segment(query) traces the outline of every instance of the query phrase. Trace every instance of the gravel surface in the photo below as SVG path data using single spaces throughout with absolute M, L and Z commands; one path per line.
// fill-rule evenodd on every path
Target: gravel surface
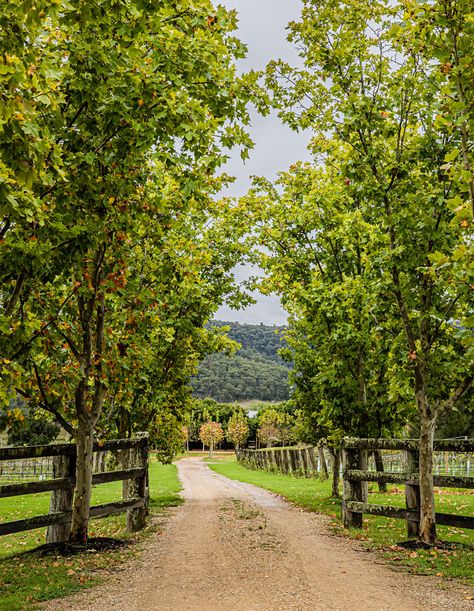
M 375 560 L 375 556 L 362 550 L 357 543 L 329 534 L 327 517 L 298 510 L 274 495 L 250 485 L 230 480 L 213 472 L 199 458 L 187 458 L 178 462 L 179 474 L 184 487 L 185 504 L 173 511 L 161 534 L 148 541 L 141 557 L 126 564 L 120 572 L 111 572 L 103 585 L 70 597 L 46 603 L 43 608 L 50 610 L 105 611 L 226 611 L 238 609 L 246 611 L 300 610 L 305 611 L 413 611 L 429 609 L 473 610 L 472 590 L 429 577 L 417 577 L 397 572 Z

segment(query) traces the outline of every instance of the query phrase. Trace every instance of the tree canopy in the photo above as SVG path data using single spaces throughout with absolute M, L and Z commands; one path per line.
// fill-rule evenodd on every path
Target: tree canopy
M 278 292 L 292 316 L 290 347 L 294 352 L 296 394 L 301 397 L 315 425 L 329 432 L 368 434 L 396 429 L 416 406 L 420 437 L 421 536 L 427 543 L 436 539 L 433 488 L 431 473 L 433 439 L 438 415 L 452 408 L 473 386 L 472 340 L 473 285 L 472 280 L 472 149 L 466 144 L 472 129 L 472 87 L 465 86 L 472 58 L 466 45 L 472 30 L 472 8 L 466 3 L 369 2 L 304 0 L 301 19 L 289 25 L 289 38 L 298 48 L 304 66 L 298 69 L 279 61 L 270 62 L 265 77 L 282 119 L 293 128 L 312 130 L 311 150 L 315 162 L 307 164 L 296 163 L 273 184 L 260 178 L 236 211 L 260 227 L 254 239 L 264 249 L 259 261 L 268 274 L 263 287 Z
M 113 430 L 112 421 L 126 419 L 123 412 L 133 414 L 138 423 L 150 425 L 160 404 L 176 412 L 185 399 L 184 385 L 200 357 L 220 344 L 217 335 L 202 328 L 226 296 L 238 303 L 242 298 L 233 282 L 232 270 L 242 247 L 227 240 L 231 228 L 224 222 L 226 202 L 216 203 L 214 196 L 226 179 L 215 174 L 225 159 L 224 149 L 239 145 L 244 156 L 251 143 L 244 129 L 248 121 L 247 104 L 254 95 L 256 75 L 237 76 L 235 61 L 245 54 L 245 47 L 232 35 L 237 15 L 206 0 L 190 3 L 103 0 L 72 5 L 67 2 L 14 3 L 1 10 L 3 50 L 0 68 L 2 96 L 8 103 L 2 108 L 1 159 L 2 202 L 0 267 L 2 396 L 7 402 L 19 393 L 33 406 L 49 411 L 76 440 L 78 455 L 71 539 L 78 542 L 87 536 L 91 445 L 97 430 Z M 153 405 L 148 402 L 151 387 L 159 389 Z

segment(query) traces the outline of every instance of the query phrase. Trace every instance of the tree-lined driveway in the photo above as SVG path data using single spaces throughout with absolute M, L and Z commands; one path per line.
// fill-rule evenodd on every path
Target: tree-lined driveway
M 46 609 L 62 609 L 114 611 L 228 611 L 238 609 L 245 611 L 305 610 L 384 611 L 411 611 L 429 609 L 472 609 L 472 603 L 466 599 L 466 588 L 440 589 L 440 582 L 433 578 L 412 576 L 397 572 L 377 562 L 373 555 L 357 548 L 357 543 L 329 534 L 327 517 L 302 511 L 293 507 L 276 496 L 251 485 L 233 481 L 215 473 L 198 458 L 187 458 L 177 462 L 186 503 L 174 511 L 161 533 L 147 543 L 141 559 L 129 563 L 103 585 L 91 591 L 45 605 Z

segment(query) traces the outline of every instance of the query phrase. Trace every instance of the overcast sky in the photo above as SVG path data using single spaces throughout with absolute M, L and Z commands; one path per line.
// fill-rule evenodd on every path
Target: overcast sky
M 300 0 L 220 0 L 220 4 L 238 11 L 239 21 L 238 37 L 248 46 L 248 56 L 238 65 L 242 71 L 263 69 L 270 60 L 281 58 L 293 64 L 298 63 L 298 57 L 292 45 L 286 41 L 286 27 L 289 22 L 298 18 L 301 10 Z M 305 135 L 297 134 L 282 124 L 275 114 L 263 118 L 254 112 L 250 134 L 256 145 L 245 164 L 241 160 L 238 150 L 233 153 L 224 171 L 237 177 L 227 193 L 234 196 L 240 196 L 246 193 L 250 185 L 250 176 L 257 175 L 273 179 L 279 170 L 286 169 L 297 160 L 308 159 L 306 148 L 308 139 Z M 266 324 L 286 324 L 286 314 L 282 308 L 277 297 L 265 297 L 256 293 L 257 303 L 245 310 L 235 311 L 225 306 L 218 311 L 216 318 L 220 320 L 244 322 L 255 324 L 262 322 Z M 240 270 L 237 275 L 243 278 L 246 274 L 246 270 Z

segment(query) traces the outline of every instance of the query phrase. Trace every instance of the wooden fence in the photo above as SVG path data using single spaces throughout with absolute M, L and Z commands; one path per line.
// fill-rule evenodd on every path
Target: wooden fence
M 237 457 L 238 461 L 252 468 L 257 468 L 280 472 L 284 474 L 291 474 L 306 477 L 313 477 L 317 475 L 318 471 L 318 464 L 316 460 L 313 447 L 303 447 L 299 448 L 271 448 L 255 450 L 251 449 L 241 449 L 237 451 Z
M 420 516 L 420 493 L 418 467 L 419 461 L 419 440 L 375 439 L 364 439 L 346 438 L 343 443 L 343 518 L 344 526 L 362 527 L 364 513 L 407 520 L 408 537 L 414 537 L 418 535 Z M 392 483 L 405 485 L 405 508 L 368 503 L 368 482 Z M 400 473 L 375 471 L 368 471 L 368 452 L 375 450 L 396 450 L 402 452 L 404 459 L 404 471 Z M 441 452 L 454 452 L 470 453 L 474 452 L 474 440 L 439 440 L 434 442 L 434 450 Z M 458 477 L 447 475 L 434 475 L 434 486 L 474 489 L 474 477 Z M 474 517 L 440 513 L 436 513 L 437 524 L 474 529 Z
M 67 542 L 72 514 L 73 494 L 75 485 L 76 449 L 75 444 L 53 444 L 42 446 L 0 447 L 0 462 L 21 459 L 52 457 L 52 478 L 38 481 L 6 484 L 0 485 L 0 498 L 51 491 L 50 513 L 21 520 L 0 523 L 0 536 L 44 527 L 48 527 L 47 542 Z M 103 453 L 107 451 L 120 453 L 120 463 L 127 467 L 120 470 L 94 473 L 92 480 L 93 485 L 128 480 L 128 491 L 126 499 L 90 507 L 90 518 L 101 517 L 127 511 L 127 528 L 134 531 L 144 528 L 148 499 L 148 433 L 139 433 L 135 438 L 94 443 L 94 453 Z
M 0 461 L 0 484 L 9 482 L 14 483 L 26 481 L 33 481 L 53 478 L 53 465 L 54 457 L 47 456 L 42 457 L 26 458 L 10 460 Z M 94 473 L 100 473 L 106 471 L 106 461 L 111 452 L 105 451 L 98 451 L 93 453 L 93 462 L 92 469 Z

